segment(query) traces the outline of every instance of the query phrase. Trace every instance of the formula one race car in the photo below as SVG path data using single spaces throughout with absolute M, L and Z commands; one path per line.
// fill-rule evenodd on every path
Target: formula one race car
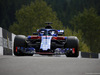
M 60 36 L 58 35 L 62 35 L 64 34 L 64 30 L 59 30 L 51 29 L 53 28 L 49 25 L 52 23 L 46 23 L 48 24 L 45 28 L 39 29 L 38 28 L 37 33 L 33 33 L 33 35 L 31 36 L 27 36 L 27 37 L 23 35 L 16 35 L 14 41 L 14 55 L 17 56 L 28 56 L 26 55 L 31 56 L 33 56 L 33 54 L 48 55 L 59 55 L 64 54 L 68 57 L 78 57 L 79 51 L 78 52 L 79 45 L 79 41 L 77 37 L 75 36 Z

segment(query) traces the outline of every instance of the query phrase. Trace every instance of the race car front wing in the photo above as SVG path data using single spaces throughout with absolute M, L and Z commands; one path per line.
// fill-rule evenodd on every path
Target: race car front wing
M 36 52 L 35 48 L 31 47 L 31 48 L 17 47 L 16 48 L 16 52 L 19 52 L 27 54 L 49 54 L 58 55 L 62 55 L 67 53 L 71 53 L 70 52 L 74 54 L 75 52 L 75 48 L 64 48 L 66 49 L 58 48 L 57 48 L 53 51 L 55 52 L 50 52 L 44 51 L 40 52 Z

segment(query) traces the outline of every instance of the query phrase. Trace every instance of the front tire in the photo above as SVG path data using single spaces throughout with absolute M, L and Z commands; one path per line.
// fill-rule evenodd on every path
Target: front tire
M 17 56 L 24 56 L 24 54 L 17 50 L 16 52 L 16 47 L 25 47 L 26 45 L 26 40 L 25 42 L 26 38 L 24 35 L 16 35 L 14 41 L 14 55 Z
M 75 53 L 73 55 L 72 51 L 68 52 L 67 52 L 64 54 L 68 57 L 78 57 L 79 53 L 79 49 L 78 51 L 79 45 L 79 41 L 77 37 L 73 36 L 69 36 L 66 41 L 66 42 L 64 46 L 64 48 L 75 48 Z

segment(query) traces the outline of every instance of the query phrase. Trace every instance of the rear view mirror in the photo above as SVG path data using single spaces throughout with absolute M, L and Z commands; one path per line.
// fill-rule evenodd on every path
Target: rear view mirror
M 58 35 L 63 35 L 64 34 L 64 30 L 56 30 L 58 31 Z

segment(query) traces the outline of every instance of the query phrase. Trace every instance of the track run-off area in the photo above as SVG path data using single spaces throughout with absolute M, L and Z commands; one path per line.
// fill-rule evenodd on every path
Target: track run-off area
M 74 58 L 68 57 L 62 56 L 64 57 L 50 56 L 2 56 L 1 54 L 0 59 L 0 75 L 100 75 L 100 59 L 86 58 Z

